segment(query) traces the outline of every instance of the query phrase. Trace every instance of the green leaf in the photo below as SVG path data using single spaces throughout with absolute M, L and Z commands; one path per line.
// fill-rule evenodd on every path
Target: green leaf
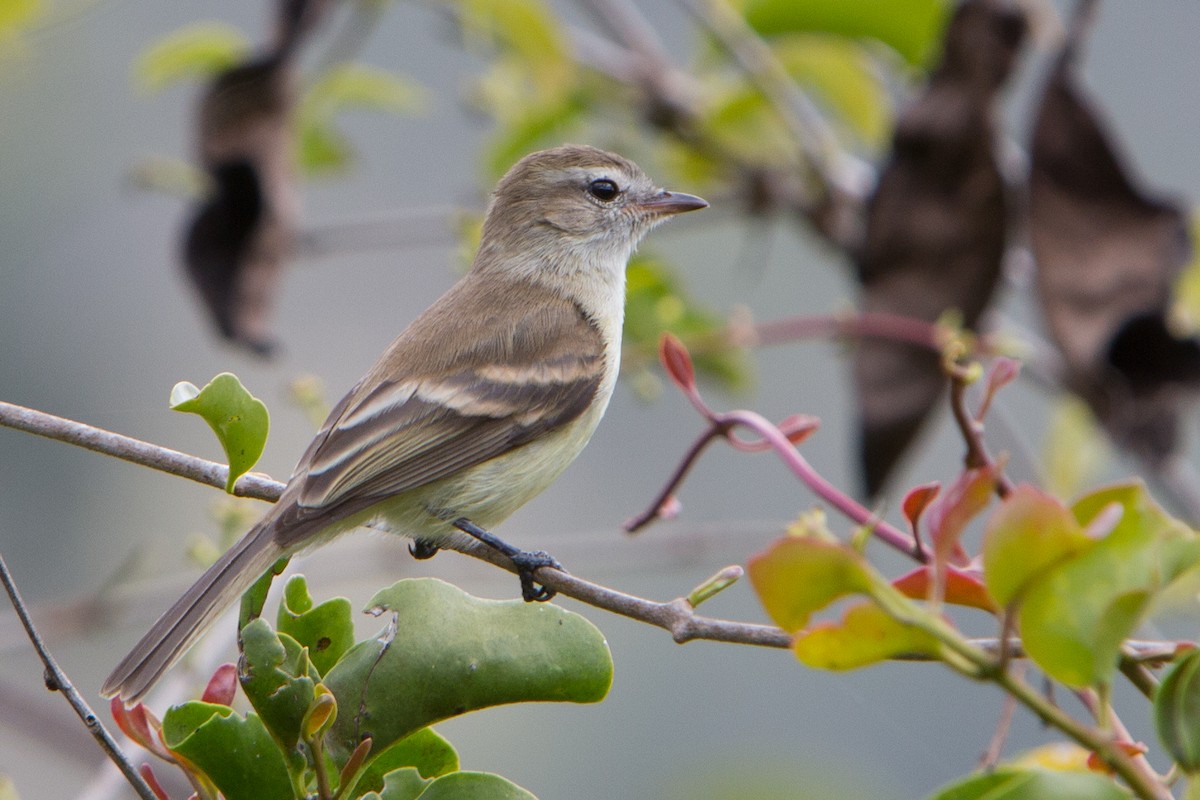
M 465 772 L 460 771 L 443 776 L 432 782 L 420 796 L 420 800 L 538 800 L 533 794 L 502 777 L 491 773 Z
M 914 626 L 897 621 L 872 601 L 850 607 L 839 623 L 821 623 L 797 634 L 793 647 L 798 659 L 807 666 L 829 670 L 847 670 L 865 667 L 902 654 L 924 654 L 935 656 L 939 653 L 938 642 L 934 637 Z
M 170 405 L 172 410 L 196 414 L 204 418 L 216 434 L 226 454 L 229 465 L 229 472 L 226 489 L 231 494 L 238 478 L 254 466 L 263 452 L 269 430 L 269 417 L 265 404 L 248 392 L 235 375 L 221 372 L 200 391 L 190 382 L 180 382 L 171 390 Z
M 1080 525 L 1112 527 L 1110 533 L 1087 550 L 1050 569 L 1029 587 L 1018 616 L 1026 651 L 1051 676 L 1073 687 L 1107 683 L 1115 668 L 1121 643 L 1135 630 L 1155 596 L 1198 560 L 1200 545 L 1194 533 L 1158 509 L 1139 482 L 1106 488 L 1078 500 L 1072 511 Z
M 1194 336 L 1200 333 L 1200 253 L 1193 248 L 1191 259 L 1179 273 L 1171 294 L 1174 299 L 1170 308 L 1169 317 L 1173 331 L 1180 335 L 1189 335 Z M 1200 241 L 1200 215 L 1193 210 L 1190 223 L 1190 233 L 1192 241 Z
M 490 706 L 516 702 L 544 701 L 597 702 L 605 697 L 612 680 L 612 660 L 602 633 L 582 617 L 551 604 L 485 600 L 471 597 L 454 586 L 432 579 L 403 580 L 375 595 L 369 607 L 394 612 L 393 621 L 377 639 L 361 642 L 350 650 L 324 678 L 344 710 L 327 737 L 331 753 L 342 760 L 364 736 L 370 736 L 381 750 L 422 728 L 446 718 Z
M 421 777 L 430 779 L 459 770 L 458 754 L 450 743 L 431 728 L 424 728 L 397 742 L 371 759 L 358 779 L 355 788 L 357 792 L 370 791 L 383 792 L 385 776 L 395 770 L 410 767 L 418 771 Z
M 40 0 L 6 0 L 0 3 L 0 56 L 3 56 L 6 48 L 15 45 L 19 48 L 20 44 L 20 37 L 23 31 L 42 11 L 42 5 Z
M 810 90 L 831 112 L 842 128 L 873 149 L 881 149 L 891 129 L 891 104 L 888 94 L 879 77 L 880 71 L 861 44 L 841 37 L 817 33 L 792 33 L 773 38 L 770 44 L 781 64 L 796 81 Z
M 218 788 L 227 800 L 295 800 L 292 783 L 284 756 L 258 717 L 252 714 L 242 717 L 227 707 L 194 701 L 169 708 L 163 720 L 163 735 L 168 747 L 181 755 L 201 770 Z
M 746 564 L 749 578 L 765 609 L 775 623 L 786 631 L 795 632 L 807 625 L 812 614 L 845 595 L 867 592 L 873 581 L 868 567 L 859 553 L 844 545 L 811 537 L 793 537 L 778 540 L 765 551 L 750 558 Z
M 500 47 L 534 84 L 533 96 L 540 98 L 541 102 L 555 103 L 569 93 L 575 82 L 575 65 L 566 36 L 559 21 L 544 0 L 507 0 L 499 3 L 492 0 L 458 0 L 464 32 L 470 45 L 488 44 Z
M 354 154 L 354 150 L 346 136 L 339 131 L 329 120 L 302 117 L 299 126 L 299 136 L 298 159 L 301 170 L 308 176 L 341 172 L 348 166 Z
M 939 39 L 947 20 L 951 4 L 945 0 L 890 0 L 886 2 L 847 2 L 843 0 L 744 0 L 744 12 L 748 23 L 760 33 L 768 36 L 792 32 L 827 32 L 849 37 L 875 39 L 890 46 L 910 63 L 919 66 L 928 65 L 937 54 Z
M 1159 686 L 1154 699 L 1155 726 L 1160 739 L 1171 756 L 1184 772 L 1193 773 L 1200 771 L 1200 650 L 1193 649 L 1185 654 L 1167 673 Z
M 1128 800 L 1129 796 L 1110 779 L 1094 773 L 1059 771 L 1036 768 L 1002 767 L 991 772 L 974 775 L 941 789 L 929 800 Z
M 414 768 L 402 768 L 391 772 L 385 776 L 384 784 L 379 793 L 370 796 L 377 797 L 381 800 L 416 800 L 427 787 L 431 781 L 423 779 Z
M 314 607 L 303 575 L 294 575 L 286 583 L 277 618 L 277 630 L 282 634 L 287 634 L 302 646 L 307 647 L 312 664 L 321 675 L 325 675 L 341 657 L 354 643 L 354 628 L 351 616 L 351 605 L 349 600 L 343 597 L 332 598 Z
M 41 5 L 40 0 L 8 0 L 0 5 L 0 36 L 9 29 L 20 27 L 32 19 L 39 12 Z
M 1003 607 L 1015 601 L 1022 591 L 1043 572 L 1066 559 L 1091 547 L 1093 543 L 1068 509 L 1055 498 L 1025 483 L 1016 487 L 989 518 L 983 544 L 985 581 L 992 596 Z
M 1065 396 L 1055 404 L 1042 452 L 1042 462 L 1046 476 L 1046 486 L 1051 493 L 1059 497 L 1069 497 L 1079 492 L 1103 467 L 1111 459 L 1112 450 L 1105 435 L 1097 424 L 1094 416 L 1085 403 L 1075 396 Z
M 264 619 L 256 619 L 244 628 L 241 633 L 244 667 L 240 680 L 243 690 L 268 729 L 288 749 L 295 747 L 300 738 L 302 722 L 314 700 L 318 676 L 311 666 L 302 646 L 285 633 L 276 633 Z
M 751 382 L 750 366 L 744 351 L 732 345 L 725 333 L 725 321 L 714 311 L 698 303 L 687 294 L 682 283 L 666 263 L 651 256 L 640 254 L 634 256 L 627 268 L 626 309 L 624 324 L 624 347 L 637 351 L 645 358 L 655 358 L 663 333 L 671 333 L 688 343 L 695 367 L 701 375 L 717 381 L 728 390 L 745 389 Z
M 391 71 L 354 63 L 342 63 L 330 69 L 309 88 L 302 102 L 302 112 L 325 120 L 338 112 L 349 109 L 361 109 L 374 110 L 398 115 L 412 113 L 421 109 L 425 103 L 424 90 L 408 79 Z
M 497 131 L 487 148 L 484 161 L 488 175 L 497 178 L 525 154 L 564 140 L 570 140 L 569 135 L 577 126 L 588 107 L 579 93 L 564 96 L 560 102 L 529 105 L 518 100 L 511 104 L 521 109 L 521 113 L 515 114 L 508 118 L 500 117 Z
M 150 92 L 156 92 L 173 83 L 183 80 L 209 77 L 232 66 L 244 58 L 250 50 L 249 42 L 243 33 L 233 26 L 217 22 L 197 22 L 185 26 L 159 39 L 140 55 L 134 67 L 134 76 L 141 89 Z

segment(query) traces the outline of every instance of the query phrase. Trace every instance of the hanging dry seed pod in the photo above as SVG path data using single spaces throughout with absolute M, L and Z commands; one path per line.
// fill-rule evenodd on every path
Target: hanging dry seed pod
M 934 321 L 949 309 L 958 309 L 967 328 L 973 328 L 989 303 L 998 280 L 1007 237 L 1006 188 L 995 159 L 995 99 L 1006 82 L 1026 30 L 1026 18 L 1016 6 L 1004 0 L 974 0 L 959 7 L 947 29 L 942 59 L 923 93 L 899 116 L 891 153 L 868 207 L 865 241 L 857 260 L 862 312 L 884 312 Z M 856 348 L 854 366 L 861 432 L 861 459 L 867 495 L 875 496 L 941 396 L 946 383 L 937 354 L 914 346 L 882 339 L 864 339 Z
M 1079 5 L 1067 40 L 1046 83 L 1033 133 L 1030 187 L 1030 235 L 1038 270 L 1039 296 L 1049 332 L 1065 358 L 1067 386 L 1083 398 L 1118 444 L 1154 464 L 1160 464 L 1177 446 L 1180 413 L 1187 386 L 1200 382 L 1200 347 L 1195 340 L 1177 337 L 1169 328 L 1166 314 L 1174 281 L 1191 252 L 1185 215 L 1175 202 L 1149 195 L 1135 184 L 1094 111 L 1077 86 L 1076 60 L 1093 2 Z

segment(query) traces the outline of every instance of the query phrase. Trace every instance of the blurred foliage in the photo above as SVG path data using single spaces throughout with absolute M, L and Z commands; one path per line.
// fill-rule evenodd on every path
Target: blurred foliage
M 1045 436 L 1041 454 L 1046 487 L 1055 496 L 1072 497 L 1092 481 L 1112 458 L 1112 449 L 1104 437 L 1095 419 L 1083 401 L 1069 396 L 1060 399 L 1055 403 L 1051 414 L 1049 430 Z
M 0 6 L 0 58 L 21 53 L 24 49 L 23 34 L 31 24 L 37 20 L 43 10 L 41 0 L 5 0 Z
M 689 345 L 699 374 L 729 389 L 740 390 L 747 388 L 751 381 L 750 367 L 745 352 L 730 346 L 724 322 L 717 313 L 698 304 L 688 297 L 682 283 L 667 264 L 652 256 L 639 252 L 631 261 L 627 270 L 627 289 L 624 340 L 626 376 L 643 397 L 658 395 L 658 386 L 649 370 L 654 361 L 664 331 L 673 334 Z
M 294 119 L 298 142 L 297 161 L 306 175 L 318 175 L 344 172 L 351 164 L 355 154 L 352 145 L 334 123 L 341 114 L 359 109 L 397 115 L 419 113 L 427 101 L 424 90 L 409 78 L 381 68 L 348 61 L 338 61 L 307 82 Z M 252 52 L 249 38 L 236 27 L 221 22 L 206 21 L 189 24 L 152 42 L 136 59 L 133 71 L 136 83 L 144 92 L 155 93 L 180 82 L 207 81 L 244 62 Z M 177 182 L 148 165 L 143 165 L 141 184 L 161 188 L 165 180 L 168 188 L 174 188 Z
M 769 37 L 782 33 L 824 31 L 849 37 L 875 40 L 888 46 L 914 66 L 926 66 L 937 53 L 940 35 L 953 4 L 947 0 L 890 0 L 886 2 L 868 2 L 848 3 L 841 0 L 807 0 L 801 3 L 790 0 L 737 0 L 748 22 L 760 33 Z
M 221 22 L 203 21 L 190 24 L 159 39 L 141 53 L 134 64 L 134 78 L 140 89 L 149 93 L 156 93 L 179 82 L 207 79 L 244 59 L 251 49 L 249 39 L 236 27 Z
M 333 67 L 317 78 L 307 89 L 298 109 L 297 122 L 299 129 L 299 162 L 305 173 L 311 175 L 343 171 L 353 161 L 354 151 L 347 138 L 334 125 L 337 116 L 349 110 L 372 110 L 399 115 L 419 112 L 425 102 L 423 89 L 408 79 L 383 69 L 358 64 L 346 63 Z

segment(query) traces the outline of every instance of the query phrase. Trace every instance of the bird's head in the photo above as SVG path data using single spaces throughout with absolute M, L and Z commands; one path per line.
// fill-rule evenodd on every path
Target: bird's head
M 566 145 L 528 155 L 511 168 L 498 184 L 491 200 L 484 225 L 480 256 L 488 261 L 537 260 L 554 262 L 560 269 L 588 271 L 593 268 L 620 272 L 642 237 L 653 227 L 673 215 L 706 207 L 709 203 L 696 196 L 658 189 L 638 165 L 620 156 L 590 146 Z

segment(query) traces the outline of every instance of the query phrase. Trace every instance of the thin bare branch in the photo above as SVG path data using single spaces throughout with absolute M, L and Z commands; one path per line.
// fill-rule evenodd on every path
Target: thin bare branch
M 39 634 L 17 587 L 1 554 L 0 557 L 0 579 L 21 622 L 29 639 L 45 667 L 45 682 L 48 690 L 61 692 L 88 730 L 112 762 L 117 765 L 126 780 L 143 800 L 158 800 L 153 791 L 120 749 L 115 741 L 54 659 Z
M 224 488 L 228 473 L 227 466 L 89 425 L 25 407 L 0 401 L 0 425 L 71 444 L 90 450 L 218 488 Z M 275 502 L 285 485 L 259 474 L 250 473 L 241 477 L 234 488 L 235 495 Z

